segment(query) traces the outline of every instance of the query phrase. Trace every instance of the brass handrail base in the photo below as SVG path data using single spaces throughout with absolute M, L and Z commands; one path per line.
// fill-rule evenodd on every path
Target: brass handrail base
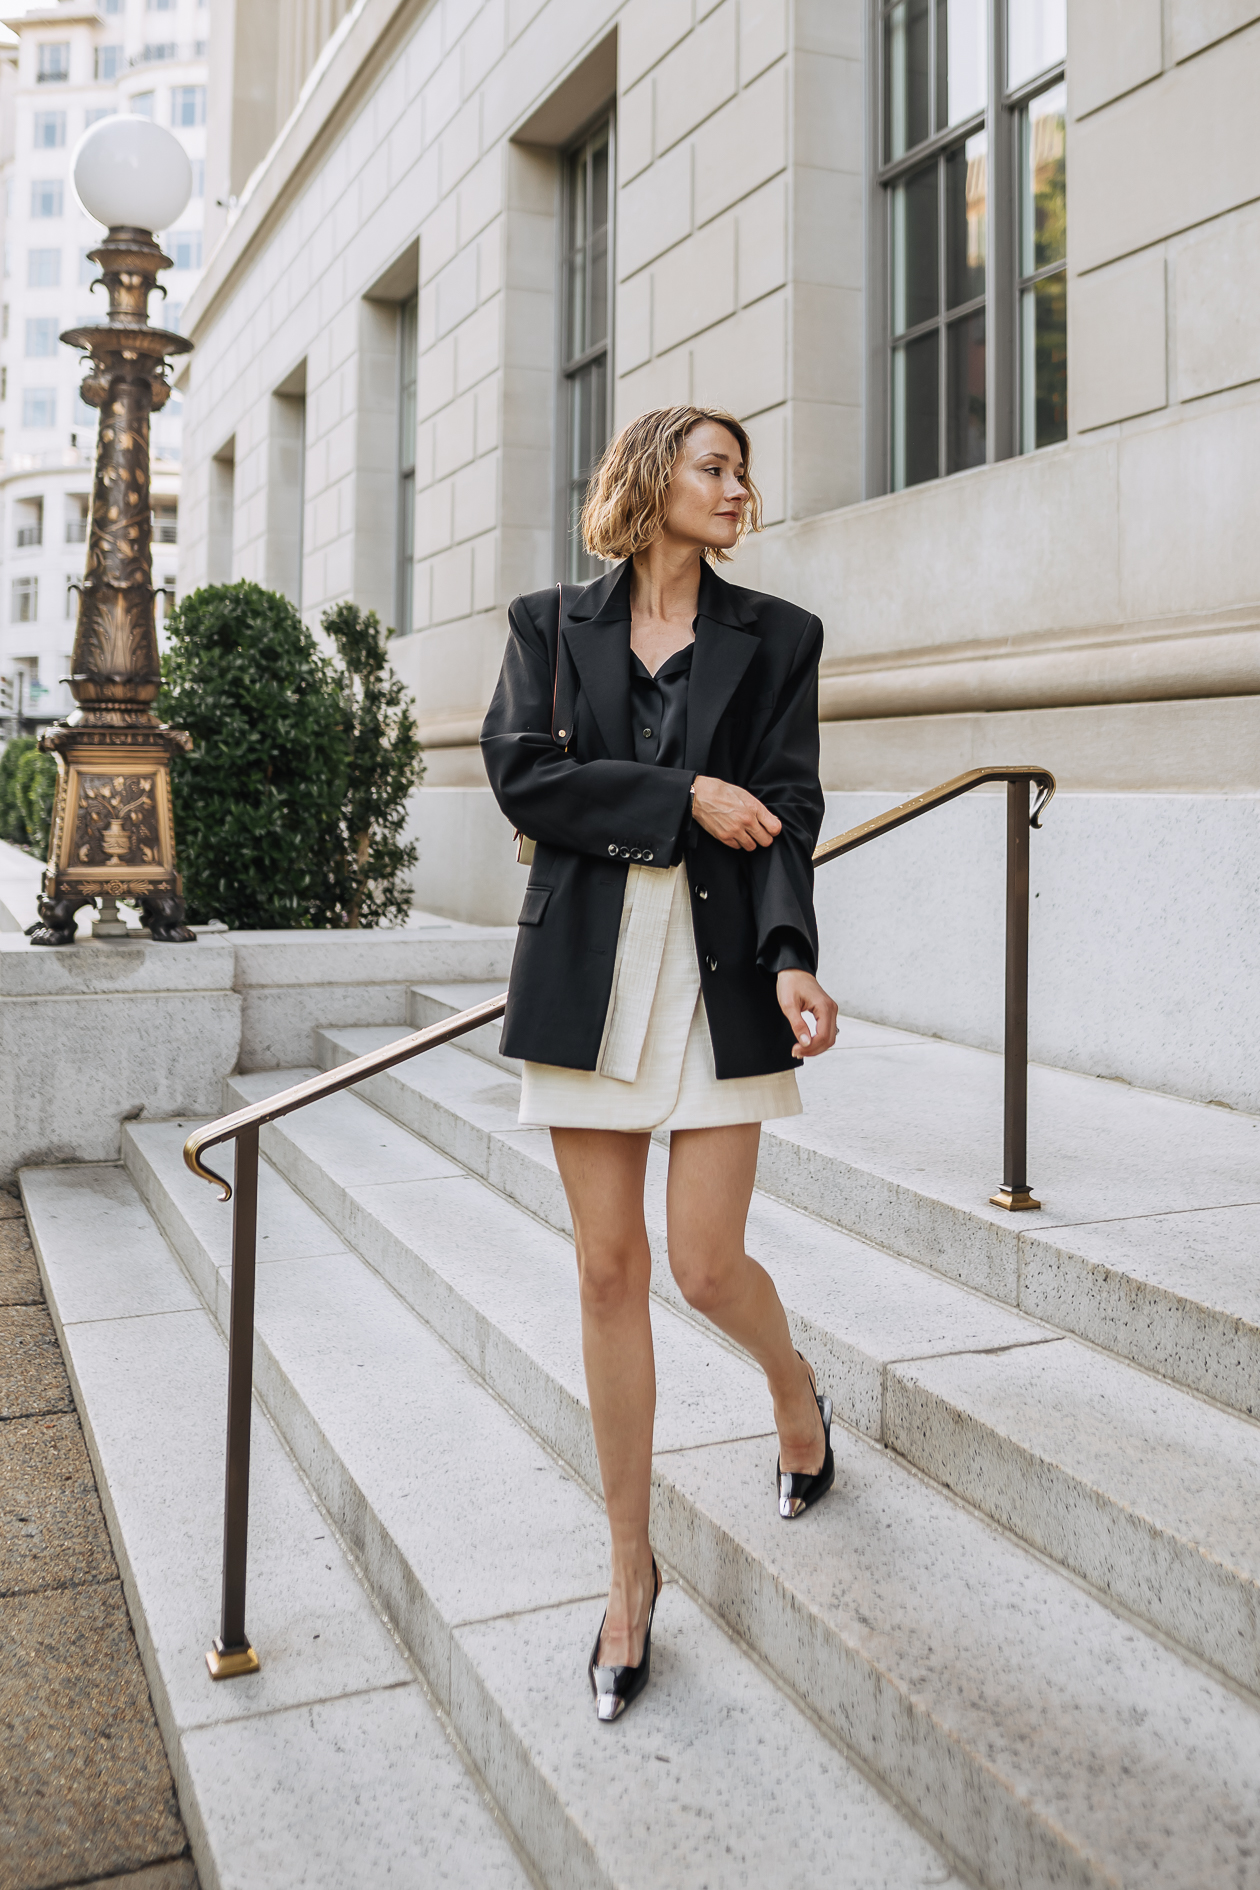
M 989 1197 L 990 1204 L 1008 1211 L 1040 1210 L 1041 1204 L 1027 1189 L 1011 1190 L 1003 1188 Z
M 205 1658 L 211 1679 L 218 1681 L 256 1673 L 260 1670 L 259 1657 L 252 1646 L 229 1651 L 223 1649 L 221 1641 L 216 1640 L 211 1649 L 206 1651 Z

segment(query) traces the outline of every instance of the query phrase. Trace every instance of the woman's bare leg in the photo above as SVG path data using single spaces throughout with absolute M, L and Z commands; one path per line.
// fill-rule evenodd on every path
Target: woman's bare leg
M 745 1252 L 745 1226 L 755 1175 L 761 1125 L 755 1124 L 672 1132 L 667 1195 L 668 1242 L 671 1268 L 684 1297 L 763 1367 L 771 1390 L 783 1471 L 817 1472 L 822 1466 L 826 1445 L 809 1377 L 792 1344 L 784 1311 L 770 1274 Z
M 655 1392 L 654 1358 L 648 1304 L 651 1258 L 644 1219 L 643 1198 L 649 1135 L 553 1127 L 551 1135 L 574 1226 L 581 1301 L 584 1365 L 611 1539 L 611 1573 L 607 1616 L 601 1642 L 600 1665 L 638 1665 L 653 1591 L 652 1560 L 648 1526 Z

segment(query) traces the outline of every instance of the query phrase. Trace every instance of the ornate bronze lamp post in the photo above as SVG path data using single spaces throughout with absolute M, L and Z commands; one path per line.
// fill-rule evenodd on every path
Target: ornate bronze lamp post
M 92 356 L 82 397 L 100 411 L 85 575 L 80 594 L 70 682 L 76 710 L 41 736 L 40 747 L 56 755 L 58 775 L 47 865 L 32 944 L 73 944 L 76 910 L 99 899 L 103 908 L 97 936 L 127 936 L 113 904 L 119 896 L 138 901 L 154 941 L 194 941 L 184 919 L 181 881 L 176 868 L 169 771 L 170 756 L 192 746 L 188 734 L 161 725 L 151 710 L 160 685 L 152 577 L 149 416 L 169 398 L 165 357 L 191 350 L 185 337 L 148 326 L 148 304 L 159 270 L 173 266 L 150 234 L 179 217 L 191 193 L 191 169 L 183 147 L 168 131 L 140 117 L 113 117 L 89 129 L 73 163 L 76 190 L 88 213 L 107 226 L 108 236 L 91 254 L 110 294 L 109 322 L 67 331 L 60 339 Z

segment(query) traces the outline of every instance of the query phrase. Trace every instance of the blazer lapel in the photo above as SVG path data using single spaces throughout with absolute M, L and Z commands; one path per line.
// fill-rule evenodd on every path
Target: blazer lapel
M 626 619 L 564 625 L 562 635 L 586 699 L 589 703 L 611 759 L 634 760 L 630 718 L 630 620 Z
M 756 620 L 754 612 L 744 604 L 743 596 L 724 583 L 707 563 L 702 566 L 696 625 L 696 643 L 689 688 L 686 751 L 686 767 L 703 773 L 716 727 L 758 647 L 759 638 L 749 630 Z

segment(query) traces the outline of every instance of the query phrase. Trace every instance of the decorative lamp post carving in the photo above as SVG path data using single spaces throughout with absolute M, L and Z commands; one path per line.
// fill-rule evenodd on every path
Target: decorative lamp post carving
M 62 341 L 92 356 L 82 398 L 100 411 L 85 573 L 80 593 L 70 684 L 76 710 L 41 736 L 40 746 L 56 756 L 58 775 L 46 871 L 33 944 L 73 944 L 76 912 L 87 903 L 102 902 L 95 936 L 127 936 L 114 904 L 119 896 L 137 901 L 154 941 L 191 942 L 176 865 L 169 773 L 170 756 L 192 746 L 188 734 L 160 725 L 151 708 L 160 686 L 152 575 L 149 416 L 169 398 L 165 357 L 190 351 L 192 343 L 177 334 L 149 327 L 148 304 L 159 270 L 173 266 L 151 234 L 178 219 L 191 195 L 191 166 L 175 136 L 141 117 L 117 116 L 97 122 L 79 144 L 73 167 L 75 190 L 88 213 L 107 227 L 108 235 L 91 254 L 109 291 L 109 321 L 65 332 Z

